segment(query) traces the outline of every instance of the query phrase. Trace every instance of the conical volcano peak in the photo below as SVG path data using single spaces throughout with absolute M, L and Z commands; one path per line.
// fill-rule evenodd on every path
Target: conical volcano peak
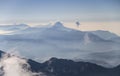
M 53 25 L 52 29 L 62 31 L 68 31 L 66 32 L 72 31 L 72 29 L 65 27 L 63 23 L 59 22 L 57 22 Z
M 60 22 L 56 22 L 53 27 L 58 28 L 64 27 L 64 25 Z

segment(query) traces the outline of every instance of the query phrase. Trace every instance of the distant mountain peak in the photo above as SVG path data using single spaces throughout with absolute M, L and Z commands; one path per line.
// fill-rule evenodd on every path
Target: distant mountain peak
M 63 25 L 64 24 L 60 22 L 56 22 L 52 27 L 52 31 L 53 30 L 65 31 L 69 32 L 73 30 L 69 28 L 68 28 Z
M 65 26 L 60 22 L 56 22 L 53 27 L 57 28 L 61 28 Z

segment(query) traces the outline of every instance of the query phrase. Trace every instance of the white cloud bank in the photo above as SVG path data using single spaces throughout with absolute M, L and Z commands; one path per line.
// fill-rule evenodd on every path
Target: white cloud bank
M 41 76 L 41 74 L 39 73 L 34 73 L 30 71 L 30 65 L 28 64 L 26 59 L 22 59 L 18 57 L 14 56 L 12 56 L 4 55 L 1 60 L 0 63 L 0 68 L 3 68 L 0 72 L 1 75 L 6 76 Z

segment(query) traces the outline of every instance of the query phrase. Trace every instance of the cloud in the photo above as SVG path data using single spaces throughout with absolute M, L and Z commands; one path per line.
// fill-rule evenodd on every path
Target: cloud
M 119 58 L 120 60 L 120 54 L 119 50 L 114 50 L 114 53 L 113 51 L 103 52 L 99 52 L 88 54 L 87 58 L 88 60 L 96 63 L 106 67 L 114 67 L 118 65 L 119 65 L 120 61 Z
M 4 35 L 12 33 L 14 31 L 8 31 L 0 30 L 0 35 Z
M 4 76 L 42 76 L 40 74 L 42 73 L 34 73 L 31 71 L 30 70 L 30 65 L 28 64 L 26 59 L 23 59 L 16 56 L 11 56 L 7 54 L 3 56 L 0 62 L 0 66 L 1 64 L 0 68 L 3 68 L 0 72 L 1 75 Z
M 76 23 L 77 27 L 81 26 L 80 25 L 80 22 L 78 20 Z

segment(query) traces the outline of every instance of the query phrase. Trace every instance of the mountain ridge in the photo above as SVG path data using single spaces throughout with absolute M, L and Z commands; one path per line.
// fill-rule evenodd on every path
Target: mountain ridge
M 67 59 L 72 59 L 76 57 L 83 59 L 83 60 L 89 58 L 93 60 L 96 58 L 99 58 L 96 60 L 100 60 L 96 62 L 100 62 L 102 61 L 104 63 L 106 61 L 109 63 L 110 60 L 107 59 L 105 55 L 107 54 L 104 52 L 108 52 L 112 51 L 112 53 L 108 53 L 110 57 L 110 59 L 112 55 L 113 57 L 110 65 L 115 65 L 120 62 L 119 57 L 119 51 L 117 50 L 120 50 L 120 43 L 119 43 L 116 41 L 110 40 L 106 40 L 91 32 L 85 31 L 81 31 L 73 29 L 72 29 L 65 27 L 64 26 L 61 22 L 59 22 L 50 27 L 40 27 L 42 28 L 33 27 L 27 28 L 23 30 L 17 31 L 13 34 L 9 35 L 0 35 L 0 41 L 1 41 L 0 45 L 0 49 L 8 51 L 10 49 L 16 48 L 14 49 L 19 51 L 18 52 L 22 55 L 26 57 L 34 60 L 39 59 L 36 61 L 42 60 L 46 60 L 51 57 L 55 57 L 62 58 L 60 57 Z M 111 36 L 111 33 L 108 32 L 107 34 L 109 35 L 110 34 Z M 101 53 L 103 53 L 102 57 L 101 57 Z M 116 63 L 114 63 L 114 60 L 116 60 Z M 96 55 L 91 55 L 93 54 L 98 54 Z M 53 26 L 57 26 L 57 28 L 55 27 Z M 27 50 L 29 47 L 29 51 Z M 116 56 L 117 53 L 117 58 Z M 49 51 L 49 55 L 48 53 Z M 100 55 L 98 55 L 99 53 Z M 103 65 L 105 64 L 101 64 Z M 104 57 L 106 58 L 103 58 Z
M 120 65 L 113 68 L 106 68 L 102 66 L 92 63 L 88 62 L 84 62 L 80 61 L 82 62 L 78 61 L 80 62 L 75 62 L 72 60 L 59 58 L 59 59 L 55 57 L 53 57 L 48 60 L 42 63 L 40 63 L 30 59 L 27 59 L 27 62 L 30 66 L 31 71 L 34 72 L 41 72 L 46 76 L 62 76 L 60 75 L 65 76 L 118 76 L 120 75 L 119 70 L 120 72 Z M 0 56 L 3 52 L 4 51 L 0 51 Z

